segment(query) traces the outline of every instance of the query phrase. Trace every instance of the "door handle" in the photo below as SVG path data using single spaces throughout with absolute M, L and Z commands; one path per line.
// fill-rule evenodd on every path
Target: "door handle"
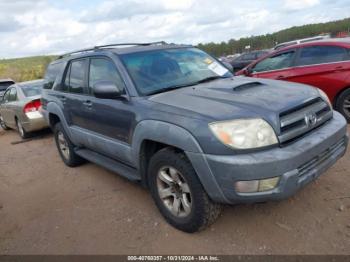
M 90 108 L 92 107 L 92 102 L 89 100 L 88 100 L 82 103 L 87 107 Z
M 344 69 L 343 66 L 337 66 L 335 69 L 335 71 L 342 71 Z
M 59 96 L 59 99 L 64 103 L 66 101 L 66 97 L 64 96 Z
M 284 79 L 286 77 L 282 75 L 280 75 L 275 78 L 277 79 Z

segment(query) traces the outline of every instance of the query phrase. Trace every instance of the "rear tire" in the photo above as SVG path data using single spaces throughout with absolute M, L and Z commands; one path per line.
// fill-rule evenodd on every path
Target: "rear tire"
M 219 216 L 222 210 L 222 205 L 213 202 L 207 194 L 197 176 L 197 175 L 190 162 L 183 153 L 178 153 L 168 147 L 159 151 L 151 158 L 148 176 L 150 190 L 153 198 L 159 210 L 169 224 L 182 231 L 189 233 L 197 232 L 204 229 L 213 223 Z
M 338 98 L 335 106 L 337 111 L 338 111 L 345 117 L 349 124 L 350 122 L 350 88 L 342 92 Z
M 3 130 L 8 130 L 11 129 L 7 127 L 1 115 L 0 116 L 0 125 Z
M 30 133 L 26 131 L 25 130 L 22 124 L 19 119 L 16 118 L 16 122 L 17 130 L 22 139 L 26 139 L 30 137 Z
M 74 146 L 67 135 L 61 123 L 59 121 L 54 127 L 54 136 L 57 148 L 60 156 L 63 161 L 67 166 L 71 167 L 75 167 L 80 165 L 85 162 L 85 160 L 76 154 L 74 150 Z

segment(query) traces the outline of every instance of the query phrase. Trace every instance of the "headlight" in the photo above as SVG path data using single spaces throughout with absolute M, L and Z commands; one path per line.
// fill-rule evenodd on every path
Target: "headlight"
M 320 89 L 318 89 L 317 88 L 318 92 L 323 99 L 328 103 L 331 108 L 332 108 L 332 105 L 326 93 Z
M 221 122 L 217 122 L 209 124 L 210 129 L 219 140 L 224 144 L 233 148 L 238 149 L 246 149 L 257 148 L 277 144 L 278 142 L 277 138 L 273 129 L 267 122 L 262 119 L 242 119 L 238 120 L 226 121 Z

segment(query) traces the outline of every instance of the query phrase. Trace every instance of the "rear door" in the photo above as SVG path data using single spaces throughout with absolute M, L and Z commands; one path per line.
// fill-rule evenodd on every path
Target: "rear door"
M 65 75 L 64 84 L 64 89 L 69 94 L 62 94 L 64 97 L 64 112 L 67 122 L 69 126 L 74 126 L 80 128 L 86 128 L 85 115 L 85 105 L 87 94 L 88 96 L 87 81 L 86 82 L 87 73 L 88 59 L 84 58 L 85 59 L 72 60 L 69 64 L 68 68 Z
M 315 45 L 313 46 L 308 46 L 301 48 L 296 60 L 296 65 L 294 69 L 294 75 L 291 81 L 308 84 L 319 88 L 325 91 L 331 100 L 333 100 L 339 90 L 346 87 L 346 79 L 350 71 L 350 63 L 347 49 L 339 46 L 323 45 Z
M 291 69 L 294 65 L 296 54 L 296 49 L 293 49 L 275 54 L 266 58 L 262 60 L 256 64 L 251 68 L 251 77 L 267 78 L 279 80 L 289 80 L 294 77 L 294 73 Z
M 5 123 L 10 127 L 15 127 L 16 125 L 15 119 L 16 115 L 16 106 L 18 98 L 17 97 L 17 91 L 16 87 L 12 87 L 10 90 L 9 94 L 8 101 L 6 104 L 6 113 L 4 119 Z

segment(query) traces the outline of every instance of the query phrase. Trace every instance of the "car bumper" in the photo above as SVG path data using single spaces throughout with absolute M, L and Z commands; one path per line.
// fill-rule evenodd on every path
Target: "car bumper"
M 25 122 L 22 123 L 23 128 L 28 132 L 37 131 L 43 129 L 48 128 L 48 125 L 44 117 L 41 113 L 37 112 L 36 112 L 35 116 L 34 114 L 28 117 L 28 116 L 26 117 Z
M 261 202 L 271 200 L 278 200 L 287 198 L 318 177 L 323 173 L 345 154 L 348 145 L 347 124 L 344 118 L 338 113 L 334 111 L 334 118 L 321 127 L 308 134 L 301 139 L 285 147 L 280 147 L 249 154 L 241 154 L 232 156 L 204 155 L 201 157 L 194 153 L 188 153 L 190 160 L 195 162 L 194 166 L 198 174 L 198 161 L 204 160 L 206 165 L 209 170 L 204 172 L 210 172 L 211 176 L 214 180 L 209 184 L 205 182 L 203 184 L 207 191 L 214 201 L 232 204 L 239 203 L 244 203 Z M 234 186 L 237 181 L 261 180 L 274 177 L 280 177 L 278 184 L 273 190 L 263 192 L 249 193 L 237 193 Z

